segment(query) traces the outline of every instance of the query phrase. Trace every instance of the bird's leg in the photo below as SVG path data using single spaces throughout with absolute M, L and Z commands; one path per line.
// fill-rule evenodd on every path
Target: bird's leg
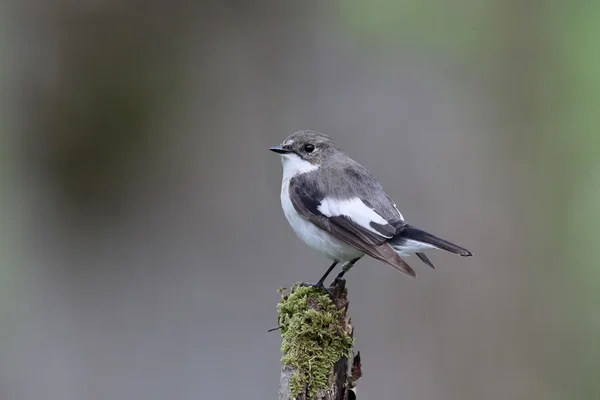
M 338 263 L 338 261 L 334 261 L 317 283 L 313 284 L 311 284 L 303 283 L 302 286 L 308 286 L 318 288 L 320 289 L 326 293 L 331 297 L 332 297 L 332 295 L 330 291 L 326 288 L 325 289 L 324 282 L 325 280 Z
M 336 279 L 343 279 L 343 277 L 354 265 L 360 258 L 361 257 L 354 259 L 347 262 L 342 266 L 342 271 L 337 275 Z
M 317 287 L 323 287 L 324 289 L 324 282 L 325 280 L 338 263 L 338 261 L 334 261 L 324 274 L 319 280 L 316 284 Z

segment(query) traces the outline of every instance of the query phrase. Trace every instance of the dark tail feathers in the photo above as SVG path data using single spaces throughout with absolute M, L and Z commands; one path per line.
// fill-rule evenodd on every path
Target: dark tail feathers
M 424 263 L 434 269 L 435 269 L 435 267 L 434 265 L 424 253 L 420 252 L 416 253 L 417 257 Z
M 443 250 L 463 256 L 472 256 L 472 253 L 468 250 L 464 248 L 442 239 L 436 236 L 414 227 L 407 224 L 394 239 L 409 239 L 429 244 Z

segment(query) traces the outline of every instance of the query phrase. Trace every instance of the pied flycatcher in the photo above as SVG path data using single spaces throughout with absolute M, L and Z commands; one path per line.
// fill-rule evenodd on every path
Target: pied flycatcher
M 358 260 L 366 254 L 412 277 L 416 277 L 415 271 L 400 257 L 415 254 L 426 264 L 435 268 L 423 251 L 429 249 L 439 249 L 464 256 L 472 256 L 471 251 L 407 224 L 395 204 L 368 170 L 345 154 L 328 136 L 316 131 L 305 130 L 295 132 L 286 138 L 282 145 L 269 148 L 282 156 L 283 176 L 281 192 L 281 201 L 284 214 L 295 233 L 309 246 L 331 259 L 333 263 L 316 285 L 322 288 L 326 278 L 338 263 L 343 263 L 343 268 L 338 277 L 342 277 Z

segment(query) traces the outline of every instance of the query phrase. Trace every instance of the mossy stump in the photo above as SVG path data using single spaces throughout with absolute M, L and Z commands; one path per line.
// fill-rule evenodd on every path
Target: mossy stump
M 358 353 L 353 359 L 352 371 L 348 372 L 348 359 L 352 355 L 353 339 L 353 331 L 348 314 L 347 290 L 343 279 L 336 279 L 330 288 L 334 300 L 317 288 L 306 286 L 295 285 L 288 294 L 283 294 L 281 301 L 278 305 L 278 318 L 282 339 L 282 368 L 279 391 L 279 400 L 352 400 L 356 398 L 353 389 L 360 374 L 360 357 Z

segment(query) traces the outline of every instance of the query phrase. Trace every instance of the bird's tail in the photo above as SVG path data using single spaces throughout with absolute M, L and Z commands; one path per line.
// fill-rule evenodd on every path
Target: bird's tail
M 472 256 L 472 253 L 468 250 L 464 248 L 424 231 L 409 225 L 405 225 L 397 235 L 389 241 L 396 248 L 401 247 L 408 242 L 414 243 L 415 242 L 420 243 L 463 256 Z

